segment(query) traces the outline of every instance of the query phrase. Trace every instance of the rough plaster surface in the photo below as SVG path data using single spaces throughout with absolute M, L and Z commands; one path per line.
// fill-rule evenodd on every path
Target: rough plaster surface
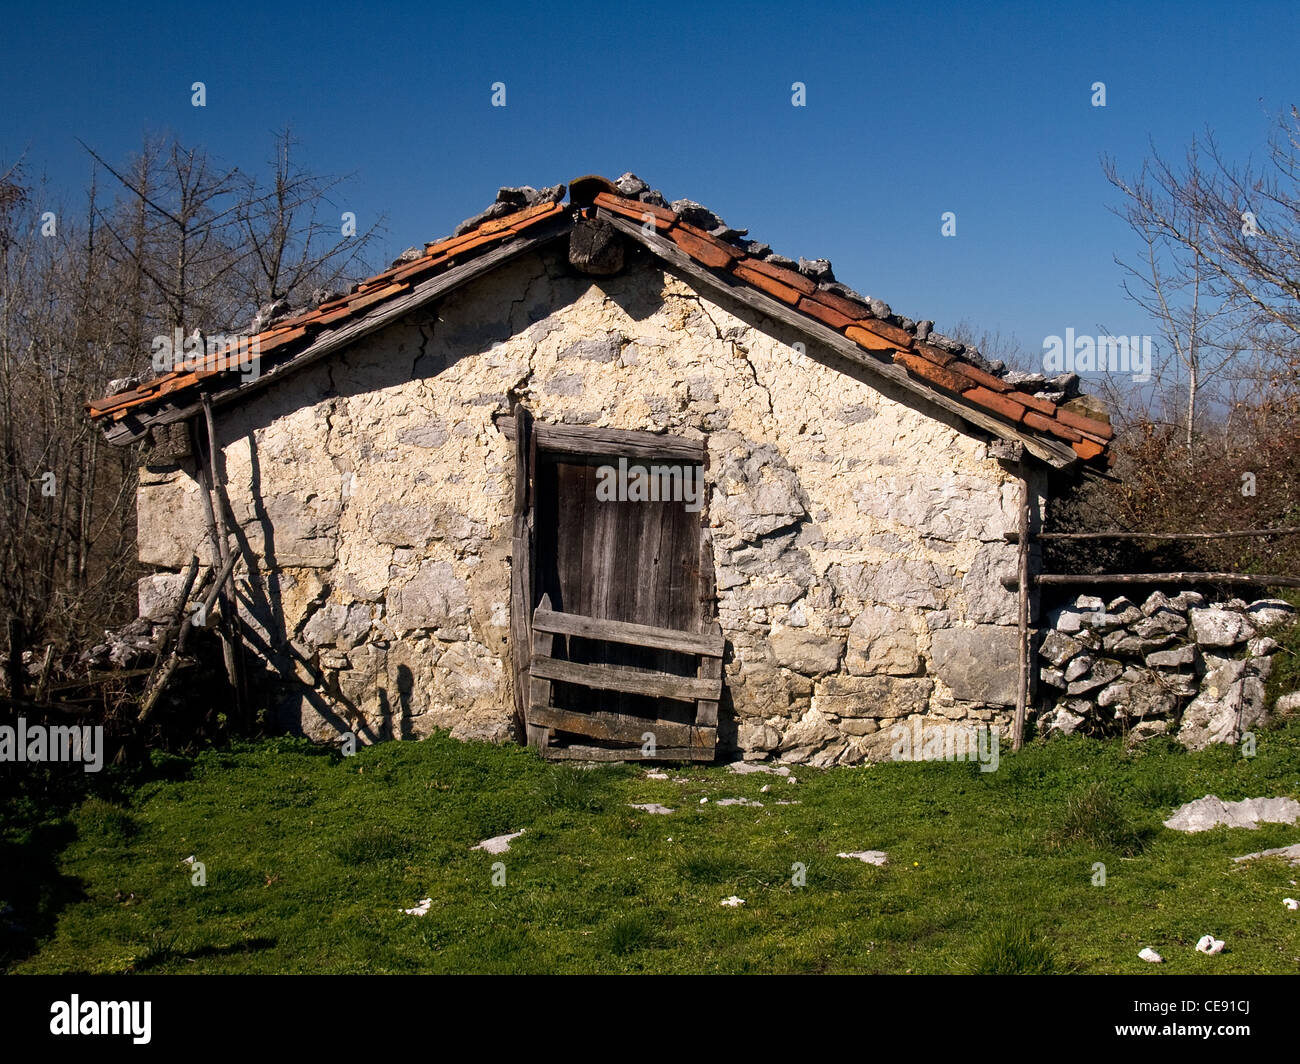
M 265 657 L 280 712 L 292 727 L 321 740 L 352 729 L 368 740 L 421 736 L 442 727 L 459 737 L 504 741 L 513 737 L 509 612 L 513 448 L 491 421 L 519 398 L 543 421 L 671 433 L 707 442 L 709 493 L 702 517 L 712 533 L 720 619 L 728 644 L 719 743 L 751 758 L 829 764 L 889 757 L 888 724 L 912 718 L 979 719 L 1007 729 L 1014 694 L 1016 598 L 996 581 L 1016 564 L 1003 533 L 1016 527 L 1017 481 L 957 419 L 861 372 L 776 323 L 702 298 L 682 280 L 648 263 L 599 281 L 573 274 L 560 255 L 526 257 L 217 415 L 229 494 L 242 539 L 261 560 L 258 572 L 239 581 L 244 614 Z M 179 570 L 205 535 L 199 489 L 188 470 L 146 470 L 139 492 L 140 558 L 162 569 Z

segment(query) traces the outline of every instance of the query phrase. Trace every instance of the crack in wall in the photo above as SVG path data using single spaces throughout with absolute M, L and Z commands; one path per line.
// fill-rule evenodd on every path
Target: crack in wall
M 775 417 L 774 407 L 771 392 L 761 380 L 756 367 L 750 357 L 748 348 L 723 333 L 708 304 L 703 298 L 697 295 L 690 297 L 683 296 L 682 298 L 690 298 L 698 305 L 701 311 L 713 326 L 717 339 L 730 345 L 733 356 L 739 354 L 750 369 L 754 385 L 762 394 L 766 400 L 768 415 Z

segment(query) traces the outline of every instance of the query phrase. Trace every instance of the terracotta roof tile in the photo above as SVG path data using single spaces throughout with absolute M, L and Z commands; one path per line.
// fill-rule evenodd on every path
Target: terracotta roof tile
M 928 360 L 907 352 L 895 351 L 894 360 L 900 363 L 910 372 L 928 382 L 955 394 L 959 394 L 971 386 L 968 380 Z
M 835 308 L 805 296 L 801 297 L 797 305 L 797 309 L 833 328 L 841 330 L 850 325 L 854 324 L 854 319 L 843 314 Z
M 874 319 L 861 319 L 856 322 L 857 326 L 892 342 L 894 346 L 900 349 L 910 349 L 914 343 L 914 337 L 905 330 L 882 320 Z
M 920 341 L 916 346 L 917 352 L 927 359 L 941 366 L 947 366 L 957 360 L 956 356 L 942 349 Z
M 752 259 L 745 262 L 734 267 L 733 272 L 738 277 L 764 292 L 791 305 L 796 305 L 801 297 L 801 292 L 765 274 L 751 268 Z
M 1026 413 L 1026 408 L 1015 400 L 1013 396 L 991 390 L 980 385 L 961 393 L 963 399 L 1016 423 L 1020 422 Z M 963 371 L 969 367 L 962 366 Z
M 1049 433 L 1068 442 L 1078 442 L 1084 439 L 1081 435 L 1058 421 L 1053 417 L 1046 416 L 1034 410 L 1027 410 L 1024 419 L 1026 425 L 1041 432 Z
M 865 305 L 841 296 L 833 292 L 819 289 L 807 295 L 809 299 L 830 307 L 851 320 L 855 321 L 865 318 L 869 312 L 869 308 Z
M 1091 460 L 1101 455 L 1105 449 L 1104 445 L 1093 441 L 1085 439 L 1080 441 L 1074 442 L 1071 445 L 1077 454 L 1086 461 Z
M 1058 407 L 1056 411 L 1056 418 L 1075 429 L 1091 434 L 1107 441 L 1113 438 L 1113 431 L 1109 425 L 1103 422 L 1082 416 L 1062 407 Z
M 623 199 L 606 192 L 602 192 L 596 195 L 593 202 L 597 205 L 639 222 L 653 219 L 656 229 L 667 230 L 677 223 L 677 215 L 670 210 L 640 201 Z
M 1005 393 L 1014 391 L 1013 387 L 1002 379 L 992 375 L 967 362 L 961 361 L 949 364 L 976 383 L 993 392 Z
M 810 296 L 817 292 L 816 283 L 801 274 L 786 268 L 768 263 L 752 257 L 746 257 L 742 264 L 746 269 L 766 276 L 787 287 L 795 290 L 806 296 Z
M 847 336 L 860 346 L 868 350 L 885 352 L 896 350 L 898 346 L 874 332 L 866 330 L 856 324 L 847 327 L 845 331 Z
M 738 256 L 739 252 L 732 248 L 730 253 L 721 246 L 721 242 L 710 237 L 705 233 L 684 224 L 679 224 L 668 231 L 668 237 L 693 259 L 713 268 L 725 268 Z

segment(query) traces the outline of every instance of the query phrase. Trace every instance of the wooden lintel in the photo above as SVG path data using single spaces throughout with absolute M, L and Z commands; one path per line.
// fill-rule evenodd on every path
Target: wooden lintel
M 703 441 L 642 431 L 543 423 L 539 421 L 533 424 L 539 450 L 570 454 L 579 454 L 603 457 L 614 455 L 651 459 L 673 459 L 695 463 L 704 463 L 707 450 Z M 495 420 L 497 427 L 509 441 L 515 439 L 514 417 L 502 416 Z

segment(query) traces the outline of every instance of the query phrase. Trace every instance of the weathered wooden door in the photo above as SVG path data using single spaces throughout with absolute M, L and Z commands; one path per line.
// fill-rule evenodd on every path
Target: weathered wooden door
M 527 718 L 529 741 L 552 757 L 713 759 L 723 642 L 714 614 L 712 553 L 696 500 L 668 497 L 652 501 L 618 500 L 597 494 L 598 479 L 628 453 L 618 451 L 619 437 L 636 437 L 644 449 L 660 442 L 644 433 L 596 434 L 592 440 L 575 441 L 574 430 L 548 438 L 546 425 L 522 425 L 516 420 L 516 447 L 521 469 L 530 468 L 531 502 L 518 526 L 531 529 L 532 605 Z M 702 486 L 702 448 L 697 461 L 675 458 L 684 476 L 698 476 Z M 531 438 L 531 460 L 524 451 L 524 436 Z

